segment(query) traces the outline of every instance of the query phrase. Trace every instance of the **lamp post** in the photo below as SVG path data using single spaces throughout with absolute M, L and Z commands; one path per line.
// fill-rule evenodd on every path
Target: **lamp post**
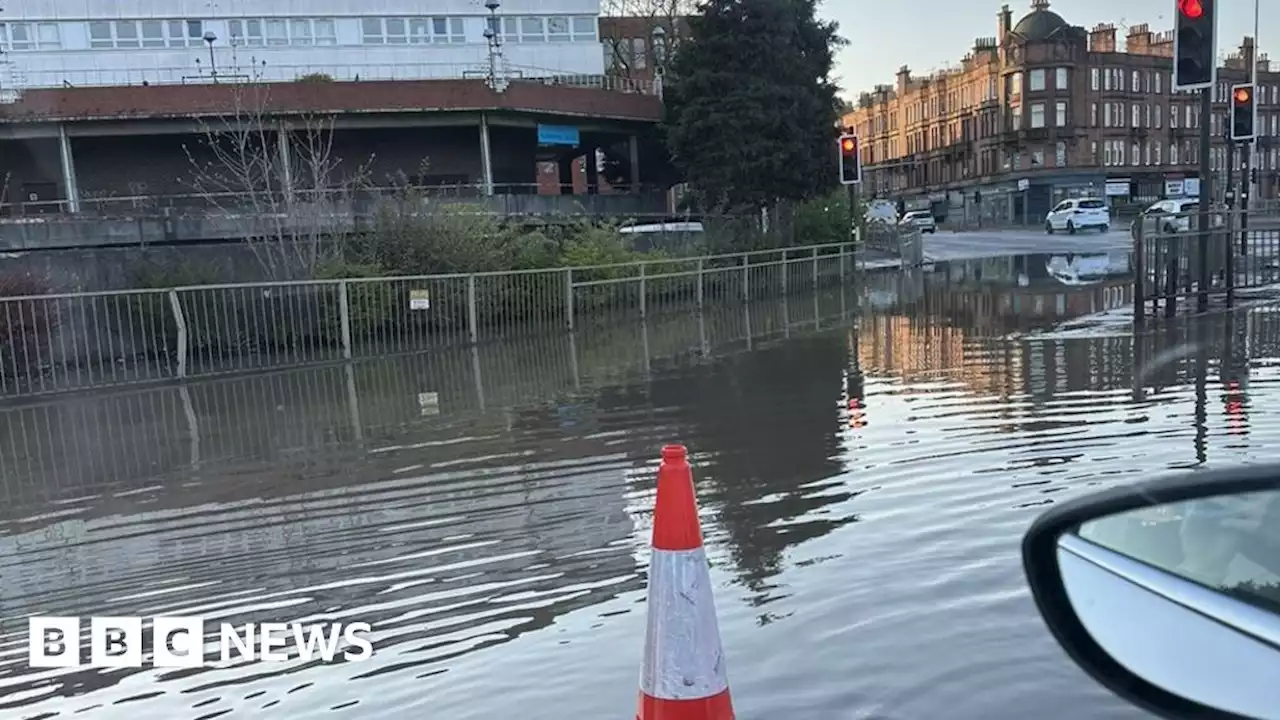
M 212 30 L 207 30 L 203 35 L 204 42 L 208 45 L 210 62 L 210 68 L 212 80 L 215 84 L 218 82 L 214 49 L 214 44 L 218 38 Z

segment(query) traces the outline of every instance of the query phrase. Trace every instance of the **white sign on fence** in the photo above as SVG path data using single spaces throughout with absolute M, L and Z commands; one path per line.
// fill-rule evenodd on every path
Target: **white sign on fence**
M 410 290 L 410 310 L 430 310 L 430 299 L 428 290 Z
M 1200 193 L 1200 178 L 1186 178 L 1183 182 L 1183 191 L 1185 196 L 1190 197 L 1199 197 Z
M 1184 180 L 1166 180 L 1165 185 L 1165 197 L 1178 197 L 1183 195 L 1184 191 Z

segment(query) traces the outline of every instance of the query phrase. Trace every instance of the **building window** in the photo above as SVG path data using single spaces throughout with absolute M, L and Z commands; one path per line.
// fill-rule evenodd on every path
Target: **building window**
M 204 27 L 202 20 L 150 20 L 144 21 L 129 20 L 125 21 L 96 21 L 89 23 L 90 48 L 95 49 L 117 48 L 122 49 L 172 47 L 195 47 L 203 44 Z
M 1098 125 L 1098 103 L 1091 103 L 1090 114 L 1090 126 L 1095 127 Z
M 361 23 L 362 43 L 398 45 L 411 44 L 461 44 L 466 42 L 465 25 L 463 18 L 427 17 L 412 17 L 410 18 L 362 18 Z M 514 37 L 514 33 L 509 31 L 503 34 L 509 38 Z
M 1066 156 L 1067 152 L 1066 143 L 1062 141 L 1056 142 L 1055 151 L 1055 165 L 1058 167 L 1065 167 L 1067 164 L 1067 160 Z
M 16 23 L 0 23 L 0 51 L 27 51 L 56 50 L 62 47 L 58 25 L 54 23 L 34 23 L 18 22 Z
M 1044 69 L 1036 69 L 1029 72 L 1029 91 L 1034 92 L 1045 90 L 1046 73 Z
M 1134 103 L 1131 107 L 1131 123 L 1130 127 L 1136 128 L 1141 127 L 1141 123 L 1142 117 L 1140 104 Z
M 1162 78 L 1164 73 L 1157 70 L 1154 74 L 1154 91 L 1157 95 L 1162 93 Z
M 1104 127 L 1111 127 L 1113 122 L 1112 115 L 1112 103 L 1107 103 L 1104 107 Z
M 572 40 L 575 42 L 595 42 L 597 38 L 597 18 L 593 16 L 579 16 L 572 19 L 573 27 L 573 33 Z
M 1067 123 L 1067 102 L 1063 101 L 1057 101 L 1055 107 L 1055 123 L 1057 127 L 1064 127 Z
M 1069 89 L 1068 73 L 1068 69 L 1064 67 L 1056 68 L 1055 86 L 1058 91 Z
M 1154 106 L 1154 127 L 1157 129 L 1163 129 L 1163 106 L 1159 104 Z M 1159 77 L 1158 73 L 1156 77 Z
M 1022 127 L 1022 111 L 1020 107 L 1014 107 L 1011 112 L 1011 130 L 1020 130 Z
M 1045 127 L 1046 118 L 1045 117 L 1045 103 L 1033 103 L 1030 107 L 1030 128 L 1041 128 Z
M 1133 92 L 1141 92 L 1141 73 L 1137 70 L 1133 70 L 1131 76 L 1131 82 L 1130 87 Z
M 1030 160 L 1031 168 L 1044 167 L 1044 152 L 1039 150 L 1033 151 Z
M 1179 164 L 1179 147 L 1177 143 L 1171 143 L 1169 150 L 1169 161 L 1171 165 L 1175 165 Z
M 1154 145 L 1154 164 L 1158 166 L 1162 164 L 1162 144 L 1160 141 L 1156 141 Z M 1159 76 L 1157 73 L 1157 77 Z
M 1137 167 L 1140 163 L 1141 157 L 1141 149 L 1139 143 L 1134 142 L 1131 147 L 1131 153 L 1130 164 Z
M 1100 91 L 1100 75 L 1101 73 L 1099 68 L 1091 68 L 1090 75 L 1091 91 Z

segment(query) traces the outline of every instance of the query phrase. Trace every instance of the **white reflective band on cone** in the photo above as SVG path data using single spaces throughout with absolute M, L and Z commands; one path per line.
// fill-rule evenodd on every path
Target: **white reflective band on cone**
M 714 696 L 728 689 L 727 675 L 714 604 L 707 559 L 703 548 L 681 551 L 653 550 L 649 569 L 647 634 L 644 661 L 641 669 L 640 690 L 651 697 L 667 700 L 695 700 Z

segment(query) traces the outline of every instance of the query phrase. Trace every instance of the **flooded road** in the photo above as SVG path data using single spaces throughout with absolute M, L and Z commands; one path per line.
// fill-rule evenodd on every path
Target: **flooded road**
M 1274 455 L 1280 316 L 1264 308 L 1153 331 L 1138 338 L 1105 328 L 1046 335 L 1037 328 L 1111 305 L 1116 283 L 1077 287 L 985 280 L 950 267 L 946 281 L 896 274 L 857 298 L 830 295 L 639 324 L 618 323 L 527 343 L 101 395 L 50 399 L 0 409 L 0 476 L 5 500 L 0 518 L 0 716 L 188 720 L 212 718 L 609 718 L 633 714 L 643 639 L 648 525 L 658 448 L 682 441 L 692 453 L 733 695 L 740 718 L 1141 718 L 1078 671 L 1051 640 L 1029 600 L 1018 563 L 1020 533 L 1054 500 L 1171 468 L 1248 462 Z M 226 623 L 335 620 L 372 622 L 375 656 L 363 663 L 264 665 L 173 671 L 30 670 L 26 665 L 26 616 L 199 614 Z

